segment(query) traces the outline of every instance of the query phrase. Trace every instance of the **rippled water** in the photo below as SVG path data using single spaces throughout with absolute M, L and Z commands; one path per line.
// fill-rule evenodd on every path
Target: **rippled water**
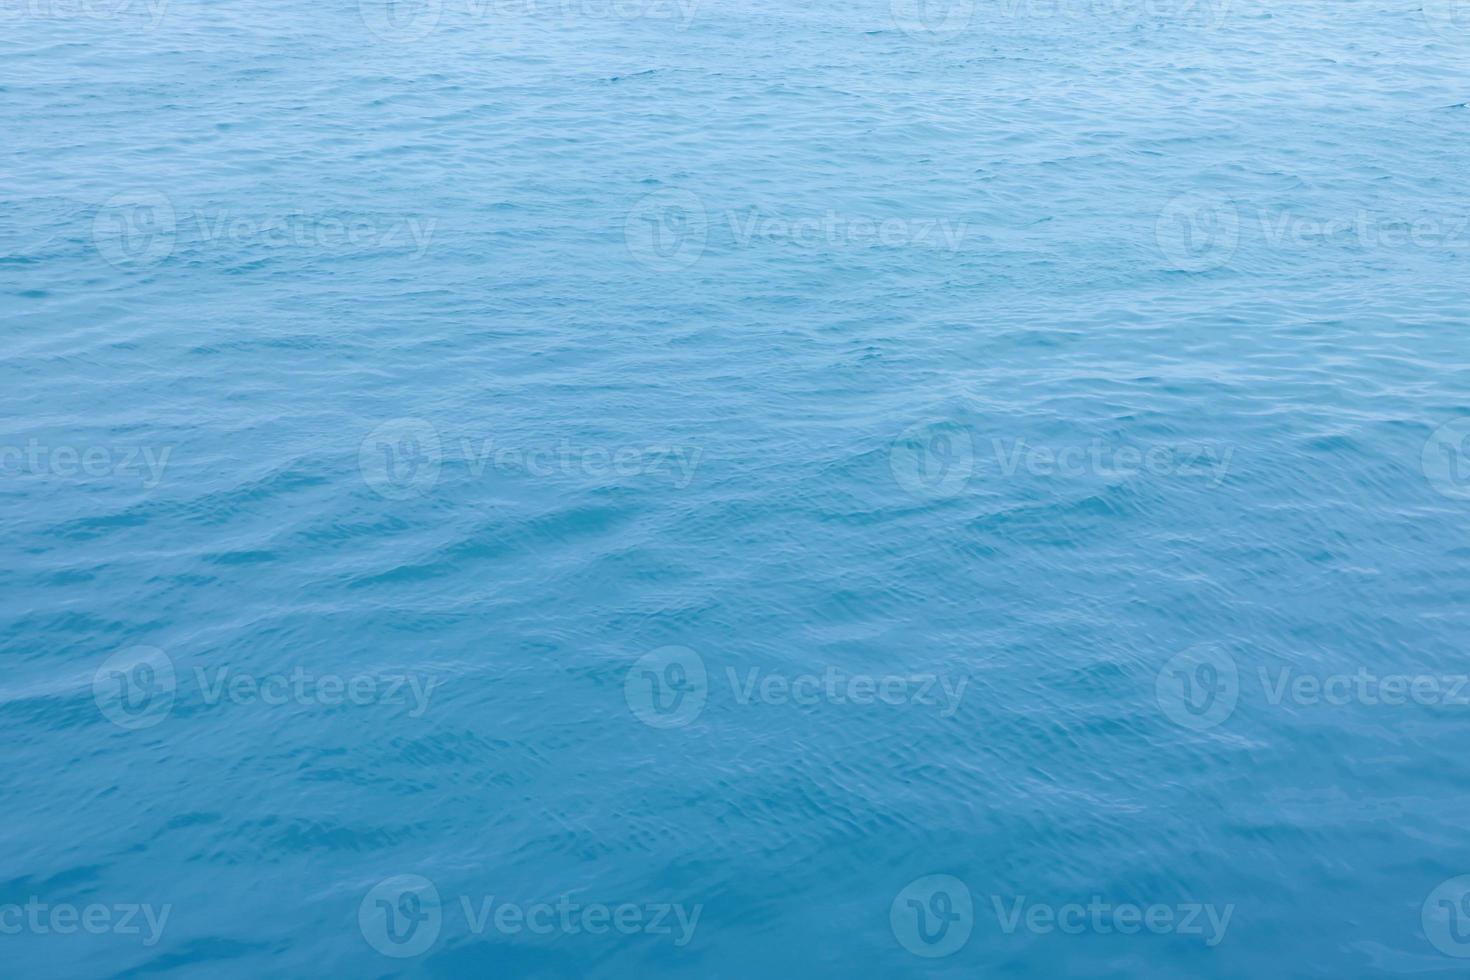
M 1 524 L 4 536 L 0 693 L 0 972 L 8 976 L 817 977 L 1456 975 L 1470 953 L 1470 844 L 1466 834 L 1470 508 L 1469 305 L 1470 8 L 1449 0 L 1119 0 L 775 3 L 768 0 L 323 0 L 0 0 Z

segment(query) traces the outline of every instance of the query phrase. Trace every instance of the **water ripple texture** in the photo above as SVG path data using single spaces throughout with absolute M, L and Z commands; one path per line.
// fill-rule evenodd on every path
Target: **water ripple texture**
M 9 977 L 1450 977 L 1470 964 L 1470 660 L 1470 6 L 1460 0 L 340 0 L 0 0 L 0 522 L 7 560 L 0 562 L 0 972 Z

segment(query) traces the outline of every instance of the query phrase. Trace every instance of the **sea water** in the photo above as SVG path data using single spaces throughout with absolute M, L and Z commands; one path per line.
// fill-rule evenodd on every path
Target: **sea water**
M 817 0 L 0 0 L 0 522 L 7 560 L 0 564 L 0 972 L 9 977 L 1455 976 L 1470 953 L 1470 686 L 1470 204 L 1470 11 L 1450 0 Z

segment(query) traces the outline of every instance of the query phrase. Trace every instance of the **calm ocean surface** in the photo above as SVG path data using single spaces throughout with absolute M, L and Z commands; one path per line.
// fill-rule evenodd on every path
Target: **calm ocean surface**
M 1277 977 L 1462 976 L 1470 964 L 1470 832 L 1470 5 L 1452 0 L 816 0 L 0 0 L 0 534 L 0 973 L 7 977 Z

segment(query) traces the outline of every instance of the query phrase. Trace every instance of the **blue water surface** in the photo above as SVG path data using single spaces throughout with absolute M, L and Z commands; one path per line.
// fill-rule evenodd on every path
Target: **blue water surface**
M 1463 975 L 1470 961 L 1470 603 L 1470 6 L 1452 0 L 0 0 L 0 533 L 0 975 L 7 977 L 1339 977 Z

